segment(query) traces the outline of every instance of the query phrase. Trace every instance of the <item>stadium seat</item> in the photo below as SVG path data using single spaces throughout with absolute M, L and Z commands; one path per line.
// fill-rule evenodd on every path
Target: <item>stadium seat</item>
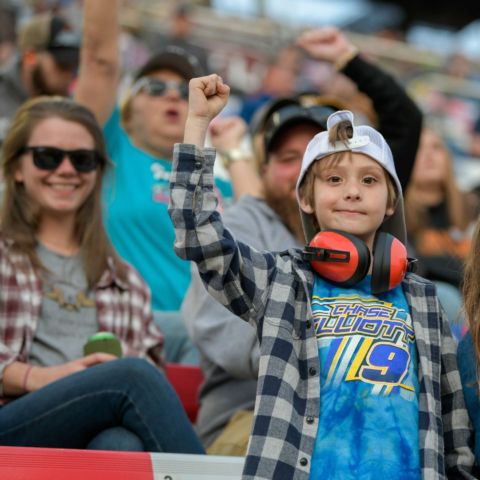
M 195 423 L 199 409 L 198 396 L 199 388 L 203 381 L 203 375 L 200 366 L 174 363 L 167 363 L 166 368 L 166 376 L 176 392 L 191 422 Z

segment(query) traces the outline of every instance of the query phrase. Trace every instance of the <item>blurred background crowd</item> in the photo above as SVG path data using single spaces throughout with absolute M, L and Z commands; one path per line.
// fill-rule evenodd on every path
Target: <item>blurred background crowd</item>
M 299 91 L 312 90 L 335 94 L 342 89 L 342 95 L 355 96 L 354 87 L 343 78 L 339 79 L 331 65 L 310 62 L 291 46 L 299 31 L 313 26 L 336 25 L 346 32 L 359 49 L 395 75 L 420 104 L 424 112 L 435 120 L 454 156 L 454 166 L 461 188 L 474 189 L 480 182 L 480 174 L 475 161 L 480 155 L 480 23 L 471 9 L 461 7 L 463 3 L 437 2 L 433 9 L 413 1 L 347 0 L 338 1 L 320 0 L 304 0 L 296 2 L 294 9 L 289 3 L 264 0 L 193 0 L 187 1 L 123 0 L 121 21 L 123 29 L 122 45 L 124 74 L 128 77 L 166 40 L 189 47 L 211 71 L 218 72 L 236 91 L 238 103 L 230 102 L 230 109 L 241 111 L 244 96 L 287 96 Z M 16 32 L 33 14 L 54 10 L 78 28 L 82 21 L 82 0 L 0 0 L 0 69 L 4 68 L 14 58 Z M 256 103 L 250 97 L 242 113 L 247 120 Z
M 123 0 L 121 19 L 123 31 L 121 42 L 125 86 L 130 82 L 132 73 L 148 59 L 150 54 L 168 41 L 186 47 L 200 59 L 206 70 L 220 73 L 236 92 L 226 114 L 239 113 L 248 121 L 256 107 L 268 98 L 286 96 L 310 90 L 335 95 L 354 101 L 368 114 L 368 103 L 344 77 L 337 75 L 332 65 L 309 61 L 292 44 L 302 29 L 316 26 L 335 25 L 343 30 L 361 51 L 394 75 L 406 88 L 442 135 L 453 155 L 453 167 L 460 187 L 476 195 L 480 182 L 480 170 L 476 167 L 480 152 L 480 22 L 469 8 L 462 8 L 462 1 L 453 10 L 450 2 L 440 2 L 432 9 L 412 1 L 348 0 L 339 1 L 317 0 L 303 0 L 295 3 L 295 9 L 288 3 L 263 0 L 195 0 L 185 1 Z M 0 71 L 6 69 L 16 56 L 18 30 L 32 15 L 47 11 L 53 11 L 66 18 L 70 24 L 80 29 L 82 21 L 82 0 L 0 0 Z

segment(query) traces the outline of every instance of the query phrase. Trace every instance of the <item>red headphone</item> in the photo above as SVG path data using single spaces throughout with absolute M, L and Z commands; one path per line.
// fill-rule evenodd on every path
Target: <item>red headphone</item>
M 363 279 L 369 271 L 371 262 L 371 256 L 370 251 L 366 244 L 360 239 L 351 234 L 338 230 L 327 230 L 318 232 L 303 252 L 303 257 L 310 261 L 312 268 L 322 277 L 341 286 L 351 287 Z M 374 243 L 371 288 L 374 295 L 394 288 L 402 281 L 407 271 L 413 271 L 416 260 L 407 257 L 406 247 L 393 235 L 383 232 L 378 232 Z

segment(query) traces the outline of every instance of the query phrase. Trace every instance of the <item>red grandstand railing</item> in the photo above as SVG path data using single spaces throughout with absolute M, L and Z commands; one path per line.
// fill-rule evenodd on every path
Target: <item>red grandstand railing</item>
M 21 447 L 0 447 L 0 480 L 197 480 L 201 479 L 216 480 L 240 480 L 243 467 L 244 457 L 228 457 L 208 455 L 195 455 L 139 452 L 127 452 L 57 449 Z

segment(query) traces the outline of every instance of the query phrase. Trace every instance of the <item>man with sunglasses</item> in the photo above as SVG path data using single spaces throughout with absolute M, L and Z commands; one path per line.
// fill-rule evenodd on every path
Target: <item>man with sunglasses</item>
M 165 356 L 167 361 L 197 363 L 198 355 L 191 343 L 179 314 L 180 305 L 190 282 L 189 264 L 178 259 L 173 252 L 174 230 L 167 212 L 169 179 L 174 144 L 183 138 L 188 105 L 187 100 L 189 79 L 204 74 L 197 59 L 185 50 L 175 45 L 161 47 L 134 76 L 132 85 L 121 102 L 121 108 L 117 108 L 117 89 L 120 70 L 118 41 L 119 35 L 119 0 L 85 0 L 80 69 L 75 99 L 90 108 L 103 126 L 108 153 L 115 167 L 106 181 L 104 192 L 106 211 L 105 220 L 108 234 L 119 254 L 136 267 L 152 291 L 152 302 L 155 318 L 165 336 Z M 230 183 L 219 179 L 217 184 L 221 199 L 233 197 Z
M 303 155 L 308 143 L 314 135 L 325 128 L 325 123 L 334 106 L 330 97 L 327 104 L 318 96 L 308 98 L 309 108 L 304 105 L 305 95 L 297 98 L 281 98 L 267 103 L 253 118 L 252 132 L 262 186 L 263 198 L 245 195 L 223 215 L 224 222 L 236 239 L 261 250 L 280 251 L 293 247 L 303 247 L 304 238 L 295 190 Z M 259 365 L 259 350 L 256 332 L 247 323 L 239 321 L 207 293 L 197 272 L 193 272 L 191 285 L 181 309 L 190 335 L 201 354 L 201 365 L 205 379 L 200 394 L 200 408 L 197 420 L 197 431 L 210 454 L 244 455 L 250 434 Z M 398 160 L 396 168 L 403 189 L 408 181 L 415 157 L 422 119 L 421 112 L 399 84 L 392 77 L 359 56 L 356 49 L 341 32 L 334 28 L 323 28 L 304 33 L 297 42 L 314 58 L 335 63 L 372 101 L 378 120 L 378 128 L 391 146 L 394 158 Z
M 23 102 L 29 98 L 41 95 L 56 95 L 67 96 L 77 71 L 79 54 L 79 36 L 64 19 L 58 16 L 48 14 L 36 15 L 20 29 L 18 36 L 19 55 L 17 61 L 12 62 L 8 68 L 0 72 L 0 102 L 2 106 L 0 113 L 0 145 L 13 115 Z

